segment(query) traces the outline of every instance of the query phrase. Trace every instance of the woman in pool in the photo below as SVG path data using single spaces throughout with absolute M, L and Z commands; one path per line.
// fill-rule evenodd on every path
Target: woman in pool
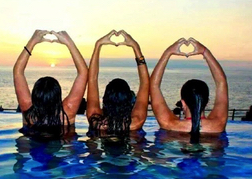
M 167 48 L 161 57 L 154 70 L 151 76 L 150 83 L 150 87 L 151 103 L 153 111 L 159 124 L 161 128 L 168 130 L 187 132 L 191 132 L 192 136 L 197 140 L 200 132 L 213 133 L 219 133 L 224 131 L 227 122 L 228 114 L 228 87 L 225 74 L 223 70 L 220 65 L 210 51 L 203 45 L 191 37 L 188 41 L 182 38 Z M 172 55 L 179 55 L 184 56 L 201 55 L 205 58 L 208 65 L 212 74 L 216 87 L 215 101 L 213 109 L 208 116 L 205 116 L 204 111 L 205 107 L 208 102 L 209 93 L 208 88 L 205 82 L 198 80 L 190 80 L 186 82 L 183 86 L 181 90 L 181 98 L 182 106 L 185 116 L 185 120 L 180 120 L 172 111 L 167 105 L 161 91 L 160 87 L 162 78 L 167 64 L 169 60 Z M 194 51 L 187 54 L 179 51 L 182 44 L 188 45 L 191 44 L 194 46 Z
M 88 68 L 83 58 L 72 39 L 70 37 L 65 31 L 58 32 L 42 30 L 36 30 L 31 38 L 18 58 L 13 69 L 14 83 L 18 102 L 23 115 L 23 121 L 24 129 L 29 129 L 29 133 L 40 135 L 42 133 L 46 133 L 54 135 L 61 135 L 65 132 L 61 129 L 75 124 L 75 117 L 83 97 L 87 82 L 88 74 Z M 74 82 L 71 90 L 67 97 L 62 102 L 61 92 L 61 88 L 57 80 L 51 77 L 41 77 L 35 84 L 31 94 L 24 74 L 27 63 L 34 47 L 38 44 L 45 41 L 50 42 L 57 42 L 66 45 L 72 56 L 77 72 L 77 76 Z M 48 34 L 54 34 L 58 39 L 52 41 L 43 37 Z
M 92 131 L 96 133 L 95 135 L 101 136 L 104 132 L 106 135 L 113 136 L 113 135 L 120 136 L 127 135 L 130 130 L 136 130 L 141 129 L 145 121 L 147 116 L 147 112 L 149 91 L 149 76 L 146 64 L 139 45 L 132 37 L 123 30 L 117 32 L 114 30 L 98 40 L 95 45 L 94 51 L 90 62 L 89 71 L 88 85 L 87 102 L 87 116 L 89 123 L 89 131 Z M 98 83 L 99 63 L 99 58 L 101 47 L 104 45 L 125 45 L 133 48 L 135 54 L 136 60 L 138 66 L 138 70 L 140 81 L 139 89 L 136 98 L 133 91 L 131 91 L 129 86 L 125 80 L 121 79 L 115 79 L 110 82 L 106 87 L 105 92 L 103 98 L 103 108 L 100 108 L 99 93 Z M 114 35 L 122 35 L 126 40 L 117 44 L 111 41 L 110 38 Z

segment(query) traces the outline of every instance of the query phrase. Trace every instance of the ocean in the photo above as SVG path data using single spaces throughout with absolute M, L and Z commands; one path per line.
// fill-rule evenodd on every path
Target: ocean
M 163 94 L 168 104 L 172 108 L 176 108 L 175 104 L 180 98 L 180 90 L 182 85 L 189 79 L 200 79 L 205 81 L 208 85 L 210 89 L 210 99 L 207 108 L 211 109 L 213 105 L 215 96 L 215 85 L 208 67 L 204 60 L 177 60 L 171 59 L 166 68 L 167 68 L 164 75 L 161 86 Z M 248 61 L 230 61 L 223 60 L 219 61 L 225 72 L 228 80 L 229 90 L 229 109 L 248 109 L 251 104 L 252 106 L 252 69 L 252 62 Z M 123 78 L 128 82 L 132 89 L 136 94 L 139 86 L 139 81 L 136 64 L 134 59 L 101 59 L 100 62 L 99 85 L 99 91 L 101 100 L 107 83 L 115 78 Z M 63 99 L 69 92 L 76 75 L 76 70 L 74 66 L 57 66 L 53 68 L 51 67 L 33 67 L 28 65 L 25 72 L 30 90 L 32 90 L 32 88 L 37 79 L 43 76 L 51 76 L 57 78 L 62 88 Z M 14 109 L 18 106 L 13 83 L 12 70 L 12 66 L 0 66 L 0 107 Z M 146 59 L 150 75 L 159 59 Z M 86 98 L 86 92 L 84 96 Z

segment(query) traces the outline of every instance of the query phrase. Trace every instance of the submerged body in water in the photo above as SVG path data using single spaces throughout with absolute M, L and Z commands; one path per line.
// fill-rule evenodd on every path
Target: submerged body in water
M 229 121 L 227 125 L 226 132 L 219 136 L 206 136 L 202 135 L 200 139 L 200 144 L 204 151 L 202 152 L 185 152 L 181 149 L 188 149 L 190 136 L 189 133 L 173 132 L 160 129 L 154 117 L 148 117 L 142 129 L 149 132 L 131 133 L 124 145 L 112 145 L 104 138 L 89 138 L 85 136 L 88 131 L 89 125 L 86 121 L 86 117 L 77 114 L 76 123 L 75 134 L 61 140 L 57 139 L 48 141 L 44 140 L 36 140 L 22 135 L 18 130 L 21 126 L 20 119 L 22 118 L 21 114 L 11 114 L 1 113 L 0 121 L 4 121 L 1 125 L 0 129 L 1 137 L 0 135 L 1 151 L 0 159 L 2 166 L 0 169 L 0 178 L 36 178 L 39 176 L 45 178 L 67 178 L 82 177 L 105 178 L 111 177 L 152 178 L 182 178 L 186 176 L 189 178 L 200 177 L 205 178 L 209 177 L 226 178 L 251 178 L 252 166 L 251 154 L 252 144 L 251 133 L 252 123 L 246 122 Z

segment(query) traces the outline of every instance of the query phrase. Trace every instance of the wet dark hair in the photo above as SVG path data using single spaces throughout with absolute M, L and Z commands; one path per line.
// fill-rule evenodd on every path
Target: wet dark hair
M 36 82 L 32 91 L 32 106 L 28 110 L 24 112 L 24 116 L 26 121 L 31 128 L 39 133 L 47 133 L 52 135 L 56 135 L 60 136 L 60 135 L 64 134 L 65 118 L 67 121 L 67 125 L 70 126 L 70 123 L 68 117 L 63 108 L 62 103 L 61 92 L 61 88 L 57 80 L 51 77 L 42 77 Z
M 126 132 L 126 133 L 130 130 L 131 118 L 131 114 L 133 106 L 135 102 L 135 96 L 134 92 L 130 90 L 130 88 L 128 84 L 125 80 L 117 78 L 111 81 L 106 87 L 105 92 L 103 98 L 103 112 L 104 118 L 108 119 L 107 120 L 108 130 L 108 134 L 115 133 L 113 134 L 120 135 Z
M 200 131 L 199 133 L 200 127 L 200 120 L 202 111 L 204 110 L 208 102 L 209 98 L 209 89 L 206 83 L 203 81 L 195 79 L 193 79 L 188 81 L 182 86 L 181 93 L 181 99 L 183 99 L 189 108 L 191 113 L 192 119 L 191 138 L 191 143 L 199 143 L 199 139 Z

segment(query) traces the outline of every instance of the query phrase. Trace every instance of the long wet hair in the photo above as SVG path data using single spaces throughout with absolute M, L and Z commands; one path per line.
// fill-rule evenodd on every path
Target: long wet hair
M 182 86 L 181 93 L 181 99 L 183 99 L 187 105 L 189 107 L 192 118 L 192 122 L 191 135 L 191 143 L 199 143 L 199 139 L 200 131 L 199 133 L 200 128 L 200 124 L 201 114 L 202 112 L 205 108 L 208 102 L 209 98 L 209 89 L 206 83 L 203 81 L 195 79 L 193 79 L 188 81 Z
M 111 81 L 106 87 L 105 92 L 103 98 L 103 115 L 106 120 L 107 120 L 108 130 L 107 129 L 108 134 L 112 134 L 119 135 L 126 134 L 128 133 L 130 129 L 131 119 L 131 114 L 135 101 L 135 96 L 134 92 L 130 90 L 130 88 L 128 84 L 125 80 L 117 78 Z
M 32 106 L 28 110 L 24 112 L 24 117 L 29 127 L 33 128 L 33 131 L 37 131 L 37 133 L 47 133 L 50 135 L 55 135 L 59 136 L 64 134 L 65 118 L 67 122 L 67 126 L 70 126 L 69 118 L 65 112 L 62 105 L 61 88 L 57 80 L 51 77 L 42 77 L 36 82 L 32 91 Z

